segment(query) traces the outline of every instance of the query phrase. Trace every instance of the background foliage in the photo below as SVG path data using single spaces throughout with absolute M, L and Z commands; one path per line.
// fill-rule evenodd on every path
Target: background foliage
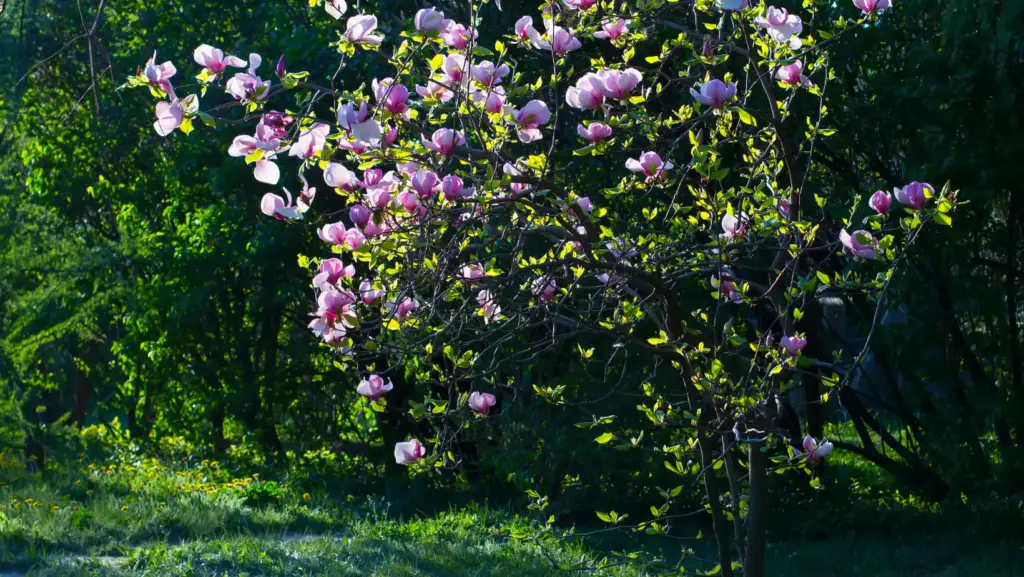
M 405 474 L 391 467 L 384 430 L 415 427 L 394 414 L 376 415 L 355 392 L 357 376 L 340 373 L 305 329 L 311 298 L 295 256 L 316 252 L 309 236 L 259 216 L 248 168 L 224 155 L 235 131 L 221 128 L 207 138 L 161 138 L 151 130 L 151 106 L 141 93 L 113 90 L 156 49 L 193 76 L 199 69 L 181 58 L 203 41 L 240 55 L 252 51 L 301 63 L 317 78 L 333 74 L 332 64 L 314 51 L 336 37 L 337 25 L 304 2 L 112 0 L 105 3 L 96 35 L 72 42 L 96 17 L 95 6 L 56 0 L 9 0 L 0 22 L 0 443 L 34 466 L 78 452 L 82 428 L 119 419 L 137 451 L 170 457 L 172 436 L 191 451 L 251 471 L 302 472 L 298 481 L 312 487 L 355 481 L 371 485 L 387 478 L 389 492 L 406 486 Z M 855 498 L 873 520 L 879 509 L 901 508 L 879 497 L 896 491 L 956 509 L 1020 519 L 1024 491 L 1024 361 L 1021 350 L 1021 225 L 1024 218 L 1020 137 L 1024 69 L 1024 4 L 1018 0 L 898 0 L 882 19 L 845 36 L 831 54 L 838 90 L 826 92 L 835 136 L 824 140 L 808 179 L 809 193 L 852 197 L 914 181 L 953 182 L 968 203 L 954 228 L 932 227 L 893 290 L 900 308 L 871 347 L 886 394 L 868 407 L 894 442 L 869 435 L 882 449 L 869 448 L 848 423 L 848 408 L 833 400 L 822 422 L 829 436 L 861 456 L 829 466 L 820 512 L 803 509 L 812 489 L 787 485 L 780 509 L 801 513 L 775 529 L 777 535 L 807 534 Z M 562 409 L 527 398 L 485 434 L 460 446 L 466 467 L 417 482 L 525 505 L 524 490 L 542 486 L 561 522 L 594 521 L 593 511 L 647 509 L 652 488 L 680 486 L 679 477 L 665 470 L 661 457 L 612 452 L 593 442 L 594 431 L 575 425 L 606 413 L 644 418 L 618 396 L 599 403 Z M 563 352 L 534 359 L 520 371 L 525 385 L 563 386 L 599 399 L 610 387 Z M 837 317 L 825 318 L 821 359 L 864 338 L 873 308 L 850 299 Z M 503 34 L 533 3 L 505 0 L 502 14 L 485 19 L 484 38 Z M 420 5 L 394 0 L 361 3 L 386 23 L 406 20 Z M 357 55 L 339 77 L 342 86 L 375 75 L 372 62 Z M 444 11 L 462 19 L 469 7 L 449 1 Z M 88 43 L 95 49 L 96 86 L 89 71 Z M 844 523 L 859 528 L 865 519 L 845 512 Z M 852 4 L 821 8 L 854 16 Z

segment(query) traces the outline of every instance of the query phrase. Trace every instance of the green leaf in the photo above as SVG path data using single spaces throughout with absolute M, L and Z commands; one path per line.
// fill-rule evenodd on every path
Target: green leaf
M 573 156 L 584 156 L 588 155 L 596 148 L 597 144 L 591 144 L 575 150 L 573 152 Z
M 597 517 L 601 520 L 605 522 L 611 523 L 612 522 L 612 518 L 606 513 L 600 512 L 596 512 Z
M 951 217 L 947 214 L 940 212 L 936 212 L 933 216 L 933 220 L 937 223 L 941 225 L 948 226 L 952 226 L 952 221 Z
M 821 271 L 817 271 L 816 274 L 817 277 L 820 282 L 827 287 L 831 285 L 831 280 L 829 276 L 825 273 Z
M 615 439 L 616 438 L 614 434 L 607 431 L 593 440 L 599 444 L 605 444 Z
M 733 107 L 732 110 L 736 111 L 739 115 L 741 122 L 748 125 L 753 126 L 757 126 L 756 120 L 751 114 L 742 108 L 738 107 Z

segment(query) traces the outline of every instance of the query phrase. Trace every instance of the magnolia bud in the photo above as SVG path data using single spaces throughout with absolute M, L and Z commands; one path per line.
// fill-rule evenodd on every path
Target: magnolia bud
M 276 66 L 276 74 L 278 78 L 283 79 L 286 74 L 285 65 L 285 60 L 283 54 L 279 59 Z

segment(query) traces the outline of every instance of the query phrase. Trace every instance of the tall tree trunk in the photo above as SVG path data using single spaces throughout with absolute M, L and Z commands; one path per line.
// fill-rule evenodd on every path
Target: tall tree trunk
M 226 415 L 226 410 L 223 403 L 218 403 L 211 408 L 210 419 L 213 438 L 214 454 L 219 455 L 224 454 L 228 448 L 228 444 L 224 434 L 224 426 Z
M 747 574 L 745 535 L 745 527 L 742 521 L 741 496 L 741 486 L 740 482 L 741 474 L 740 465 L 736 456 L 736 451 L 732 450 L 726 436 L 722 436 L 723 456 L 725 463 L 732 509 L 735 544 L 738 553 L 743 574 Z
M 743 577 L 764 577 L 765 571 L 765 551 L 769 493 L 767 485 L 766 458 L 761 451 L 762 445 L 758 443 L 749 443 L 748 463 L 750 492 L 747 522 L 746 539 L 746 551 Z
M 1012 379 L 1011 397 L 1013 406 L 1017 408 L 1024 406 L 1024 375 L 1022 371 L 1020 352 L 1020 335 L 1018 323 L 1016 251 L 1018 240 L 1018 232 L 1017 221 L 1021 208 L 1020 193 L 1011 192 L 1009 212 L 1007 216 L 1006 273 L 1006 284 L 1005 289 L 1008 319 L 1009 362 Z M 1017 418 L 1016 427 L 1017 442 L 1021 442 L 1021 411 L 1016 410 L 1011 413 Z

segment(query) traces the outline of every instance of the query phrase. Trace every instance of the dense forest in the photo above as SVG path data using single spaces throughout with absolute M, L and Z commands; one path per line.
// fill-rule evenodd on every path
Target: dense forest
M 675 389 L 673 367 L 694 356 L 663 354 L 666 346 L 757 341 L 780 300 L 751 301 L 748 286 L 728 317 L 701 321 L 701 310 L 723 310 L 703 268 L 693 282 L 662 267 L 647 282 L 682 302 L 682 335 L 667 327 L 674 311 L 636 313 L 636 341 L 602 332 L 604 297 L 541 317 L 544 285 L 476 314 L 489 322 L 463 325 L 437 338 L 401 341 L 384 318 L 379 341 L 349 358 L 308 328 L 318 305 L 309 275 L 329 250 L 313 231 L 328 218 L 293 227 L 267 215 L 259 198 L 277 187 L 254 181 L 252 166 L 226 153 L 242 130 L 231 121 L 194 122 L 165 137 L 153 130 L 155 98 L 132 85 L 150 59 L 175 61 L 182 95 L 200 71 L 192 52 L 204 43 L 241 57 L 261 53 L 264 79 L 278 62 L 341 95 L 369 91 L 370 80 L 398 74 L 387 60 L 360 48 L 337 62 L 346 18 L 333 19 L 320 1 L 0 0 L 0 427 L 0 488 L 13 500 L 15 487 L 56 480 L 75 458 L 138 464 L 149 458 L 264 480 L 245 498 L 277 503 L 277 490 L 335 502 L 375 495 L 410 513 L 487 502 L 560 534 L 576 527 L 620 528 L 641 561 L 656 559 L 647 541 L 708 535 L 737 540 L 736 573 L 729 570 L 729 552 L 708 549 L 688 570 L 759 576 L 747 562 L 759 530 L 772 542 L 824 538 L 831 531 L 885 536 L 946 519 L 952 531 L 1019 539 L 1024 505 L 1024 287 L 1021 117 L 1024 88 L 1024 1 L 900 0 L 867 19 L 853 2 L 780 2 L 828 52 L 813 58 L 815 90 L 785 101 L 789 121 L 737 120 L 736 131 L 786 127 L 801 139 L 786 186 L 823 232 L 860 228 L 872 193 L 929 181 L 935 213 L 873 277 L 847 261 L 834 241 L 828 258 L 810 249 L 783 328 L 806 336 L 806 347 L 764 399 L 736 401 L 738 414 L 771 404 L 772 423 L 749 417 L 749 431 L 767 429 L 779 475 L 754 476 L 763 452 L 727 444 L 733 420 L 711 425 L 692 398 Z M 746 80 L 717 15 L 699 32 L 682 32 L 670 20 L 677 2 L 598 2 L 593 10 L 620 10 L 655 22 L 626 38 L 645 77 L 669 76 L 650 117 L 668 118 L 709 69 L 728 70 L 745 91 Z M 497 60 L 524 13 L 540 24 L 540 1 L 501 2 L 365 0 L 348 5 L 348 14 L 374 13 L 386 42 L 394 43 L 419 10 L 433 5 L 458 22 L 476 22 L 482 47 Z M 668 211 L 622 198 L 622 162 L 648 148 L 638 144 L 604 158 L 553 143 L 547 155 L 569 167 L 552 177 L 622 217 L 607 226 L 668 219 Z M 735 165 L 718 175 L 719 161 L 675 192 L 717 180 L 728 203 L 766 202 Z M 588 40 L 571 79 L 559 78 L 558 99 L 591 62 L 621 60 L 620 46 Z M 416 469 L 395 461 L 395 444 L 412 438 L 433 442 L 437 460 Z M 747 133 L 720 133 L 689 131 L 694 152 L 708 142 L 740 158 Z M 349 214 L 346 194 L 334 194 L 315 169 L 317 214 Z M 474 421 L 448 414 L 482 383 L 494 394 Z M 700 379 L 742 375 L 753 361 L 737 355 L 696 370 Z M 807 436 L 832 443 L 829 458 L 786 465 Z M 551 76 L 551 60 L 522 58 L 516 70 L 526 84 Z M 381 400 L 356 389 L 369 373 L 384 373 L 394 387 Z M 578 314 L 594 325 L 556 338 L 559 316 Z M 0 551 L 23 565 L 22 541 L 4 542 L 5 514 L 0 508 Z M 574 137 L 579 110 L 573 109 L 544 127 Z M 297 94 L 290 106 L 333 118 L 333 108 Z M 282 160 L 282 185 L 294 193 L 304 186 Z M 976 574 L 1011 575 L 1024 567 L 1012 560 Z M 544 89 L 509 88 L 509 95 L 551 101 Z M 750 271 L 772 270 L 764 250 L 750 257 Z M 761 490 L 771 495 L 769 516 L 758 518 Z M 667 161 L 701 172 L 680 150 Z M 750 109 L 776 107 L 775 99 L 750 97 Z M 952 223 L 939 203 L 956 191 Z M 408 286 L 434 286 L 425 268 Z M 735 523 L 737 533 L 724 535 L 720 517 Z M 579 570 L 561 556 L 546 565 Z M 677 202 L 671 189 L 650 202 Z M 820 575 L 861 575 L 838 567 Z M 469 158 L 459 170 L 485 171 Z M 700 228 L 693 243 L 714 241 Z

